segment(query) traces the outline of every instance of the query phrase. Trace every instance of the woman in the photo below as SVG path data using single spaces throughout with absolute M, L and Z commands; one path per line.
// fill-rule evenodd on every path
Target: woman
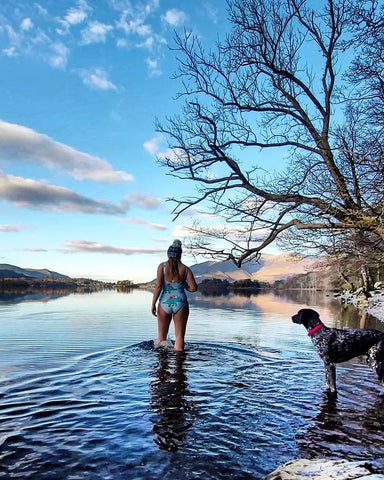
M 157 279 L 152 302 L 152 314 L 158 318 L 158 337 L 156 343 L 158 345 L 162 342 L 167 340 L 168 333 L 170 324 L 173 318 L 175 329 L 175 338 L 174 351 L 184 351 L 184 340 L 189 312 L 189 306 L 185 290 L 192 292 L 197 292 L 197 285 L 192 271 L 181 262 L 182 249 L 180 240 L 175 240 L 167 250 L 168 261 L 160 264 L 157 270 Z M 156 303 L 159 298 L 159 304 L 157 309 Z

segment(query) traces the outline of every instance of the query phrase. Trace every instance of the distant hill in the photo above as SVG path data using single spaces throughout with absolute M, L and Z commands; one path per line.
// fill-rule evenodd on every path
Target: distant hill
M 243 264 L 241 268 L 237 268 L 231 260 L 219 262 L 209 261 L 194 265 L 190 267 L 195 276 L 197 283 L 199 283 L 205 279 L 210 279 L 215 278 L 232 282 L 245 279 L 255 280 L 272 283 L 277 280 L 285 279 L 291 276 L 308 272 L 315 263 L 315 259 L 305 259 L 299 262 L 295 260 L 292 254 L 288 253 L 283 253 L 278 255 L 266 254 L 262 254 L 258 261 L 253 260 Z
M 70 279 L 70 277 L 61 274 L 47 269 L 39 269 L 21 268 L 13 265 L 5 264 L 0 264 L 0 278 L 31 278 L 36 279 L 49 278 L 53 278 Z

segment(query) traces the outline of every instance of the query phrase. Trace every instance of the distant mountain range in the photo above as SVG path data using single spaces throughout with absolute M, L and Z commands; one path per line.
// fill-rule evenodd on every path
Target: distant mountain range
M 70 277 L 61 274 L 47 269 L 39 269 L 21 268 L 13 265 L 5 264 L 0 264 L 0 278 L 29 278 L 34 279 L 51 278 L 55 278 L 70 279 Z
M 215 278 L 232 282 L 245 279 L 255 280 L 272 283 L 277 280 L 285 279 L 291 276 L 309 272 L 315 263 L 315 259 L 306 259 L 299 261 L 295 260 L 294 256 L 289 253 L 283 253 L 278 255 L 266 254 L 262 254 L 258 261 L 253 260 L 243 264 L 241 268 L 237 268 L 232 261 L 225 261 L 219 262 L 209 261 L 194 265 L 190 267 L 193 272 L 198 283 L 205 279 L 210 279 Z
M 232 261 L 224 261 L 218 262 L 212 261 L 208 261 L 194 265 L 190 267 L 195 276 L 197 283 L 201 283 L 205 279 L 214 279 L 226 280 L 231 283 L 237 281 L 247 279 L 270 283 L 310 271 L 315 261 L 314 259 L 306 259 L 299 262 L 295 260 L 292 254 L 288 253 L 283 253 L 278 255 L 267 254 L 263 254 L 258 261 L 253 260 L 243 264 L 241 268 L 237 268 Z M 0 264 L 0 278 L 10 278 L 41 279 L 46 278 L 59 279 L 71 279 L 67 276 L 47 269 L 37 269 L 23 268 L 7 264 Z

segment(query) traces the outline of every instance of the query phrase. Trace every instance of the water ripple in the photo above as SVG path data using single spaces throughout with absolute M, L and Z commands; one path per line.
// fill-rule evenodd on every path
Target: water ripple
M 384 410 L 375 379 L 367 374 L 367 367 L 361 364 L 341 366 L 339 375 L 341 388 L 338 399 L 319 395 L 323 390 L 323 370 L 314 354 L 298 353 L 292 362 L 292 352 L 258 348 L 241 344 L 190 343 L 185 354 L 176 354 L 167 350 L 155 350 L 151 341 L 135 345 L 73 358 L 63 368 L 52 368 L 9 378 L 1 382 L 0 462 L 2 478 L 45 479 L 144 479 L 149 478 L 182 479 L 251 479 L 260 478 L 279 464 L 298 456 L 379 460 L 384 457 Z M 356 389 L 361 389 L 362 395 L 356 395 Z

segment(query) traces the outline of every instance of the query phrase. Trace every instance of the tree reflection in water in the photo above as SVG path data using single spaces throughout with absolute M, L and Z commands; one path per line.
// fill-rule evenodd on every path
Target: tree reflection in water
M 158 349 L 158 363 L 154 372 L 155 379 L 150 383 L 151 401 L 151 406 L 156 414 L 150 419 L 154 422 L 153 431 L 156 435 L 154 442 L 158 445 L 159 449 L 174 452 L 178 451 L 184 444 L 188 430 L 194 424 L 194 408 L 188 388 L 185 367 L 186 353 L 175 353 L 166 349 Z

